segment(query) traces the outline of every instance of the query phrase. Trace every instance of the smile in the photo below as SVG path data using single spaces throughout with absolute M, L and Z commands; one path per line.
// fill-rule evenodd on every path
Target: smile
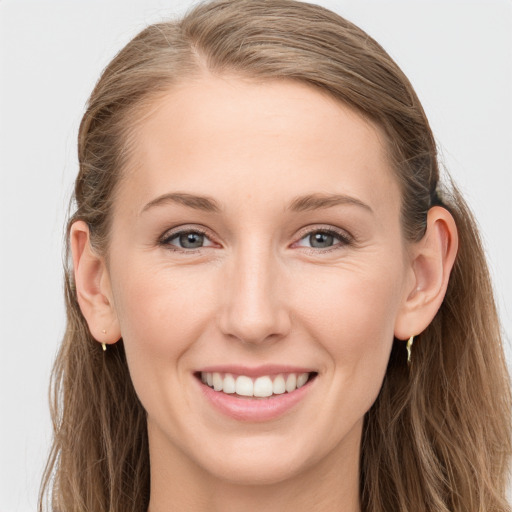
M 201 381 L 215 391 L 227 394 L 235 394 L 242 397 L 250 397 L 265 398 L 286 393 L 290 393 L 304 386 L 315 373 L 313 372 L 279 374 L 275 376 L 267 375 L 259 376 L 255 378 L 245 375 L 234 375 L 230 373 L 210 372 L 200 372 Z
M 243 367 L 223 367 L 211 368 L 196 372 L 195 377 L 202 395 L 214 410 L 237 421 L 248 422 L 259 422 L 270 421 L 287 414 L 299 407 L 313 391 L 319 373 L 315 371 L 309 371 L 305 368 L 294 368 L 270 365 L 256 369 L 250 369 Z

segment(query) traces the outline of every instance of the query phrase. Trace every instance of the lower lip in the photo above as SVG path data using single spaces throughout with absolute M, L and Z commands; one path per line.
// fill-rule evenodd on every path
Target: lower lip
M 284 414 L 304 399 L 312 387 L 316 377 L 310 380 L 303 386 L 291 392 L 264 398 L 239 397 L 238 395 L 228 394 L 214 390 L 197 379 L 200 388 L 207 400 L 218 410 L 222 413 L 230 417 L 239 421 L 254 422 L 260 422 L 272 420 Z

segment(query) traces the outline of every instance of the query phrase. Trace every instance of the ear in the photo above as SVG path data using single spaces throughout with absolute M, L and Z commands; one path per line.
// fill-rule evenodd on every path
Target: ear
M 444 208 L 437 206 L 430 208 L 427 217 L 427 227 L 426 232 L 422 239 L 411 247 L 410 252 L 411 278 L 408 283 L 401 309 L 395 323 L 395 337 L 404 340 L 425 330 L 433 319 L 442 304 L 447 288 L 451 271 L 456 257 L 458 246 L 458 238 L 456 224 L 451 214 Z
M 121 337 L 119 324 L 113 302 L 109 274 L 104 259 L 97 254 L 91 246 L 89 229 L 87 224 L 82 221 L 77 221 L 72 224 L 70 231 L 70 238 L 77 298 L 80 308 L 87 322 L 92 335 L 98 342 L 111 344 L 117 342 Z

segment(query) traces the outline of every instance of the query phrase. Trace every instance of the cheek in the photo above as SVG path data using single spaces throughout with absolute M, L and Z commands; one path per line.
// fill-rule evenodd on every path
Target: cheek
M 198 276 L 192 277 L 189 272 L 182 272 L 140 262 L 125 262 L 115 280 L 118 285 L 114 290 L 115 303 L 131 375 L 136 387 L 139 381 L 144 386 L 149 386 L 147 375 L 163 374 L 167 380 L 177 378 L 177 373 L 168 370 L 176 367 L 181 357 L 194 343 L 199 337 L 212 304 L 212 295 L 203 279 Z M 155 380 L 151 385 L 157 385 Z
M 376 257 L 365 264 L 321 265 L 301 264 L 282 273 L 276 290 L 277 302 L 290 315 L 297 338 L 305 342 L 294 347 L 298 351 L 305 350 L 304 355 L 318 354 L 317 361 L 325 366 L 319 369 L 329 374 L 334 385 L 332 398 L 346 411 L 351 410 L 350 416 L 360 416 L 370 407 L 380 390 L 392 344 L 394 324 L 401 297 L 401 268 L 399 263 L 384 264 Z M 215 319 L 219 313 L 221 290 L 229 288 L 222 284 L 225 274 L 218 266 L 194 265 L 171 268 L 163 262 L 149 263 L 141 257 L 129 259 L 125 257 L 117 275 L 113 276 L 114 297 L 132 380 L 138 393 L 151 400 L 180 383 L 183 366 L 202 345 L 197 341 L 208 338 L 205 333 L 210 332 L 217 335 Z M 344 397 L 352 397 L 349 404 Z M 148 374 L 156 377 L 148 380 Z
M 317 341 L 336 362 L 343 360 L 347 365 L 362 359 L 374 359 L 386 352 L 393 338 L 394 323 L 401 295 L 400 268 L 373 264 L 358 268 L 354 266 L 332 267 L 305 266 L 297 270 L 297 276 L 288 275 L 287 282 L 281 282 L 279 288 L 285 291 L 279 302 L 296 321 L 298 330 L 309 330 L 310 338 Z M 219 269 L 196 266 L 173 269 L 135 262 L 126 261 L 118 267 L 121 271 L 114 281 L 119 285 L 113 290 L 123 338 L 128 349 L 140 356 L 151 354 L 163 360 L 182 352 L 207 329 L 206 323 L 212 321 L 219 301 L 219 284 L 223 283 L 222 273 Z
M 344 380 L 343 388 L 349 387 L 356 392 L 360 390 L 367 391 L 375 398 L 381 385 L 387 365 L 394 336 L 394 324 L 401 302 L 402 288 L 401 269 L 373 265 L 365 268 L 336 269 L 327 273 L 321 279 L 317 274 L 306 282 L 312 283 L 303 292 L 297 306 L 302 311 L 301 315 L 312 338 L 317 340 L 328 355 L 337 378 Z
M 373 266 L 371 272 L 351 270 L 346 272 L 339 271 L 323 279 L 309 280 L 312 284 L 303 292 L 300 304 L 304 326 L 308 331 L 308 338 L 314 339 L 326 356 L 325 379 L 327 383 L 327 390 L 317 412 L 324 422 L 326 446 L 334 446 L 350 431 L 356 426 L 362 427 L 363 418 L 375 401 L 380 391 L 385 374 L 394 337 L 394 323 L 401 299 L 400 269 L 381 269 Z
M 113 275 L 113 289 L 116 309 L 121 323 L 123 338 L 133 338 L 134 342 L 153 343 L 157 349 L 158 344 L 171 336 L 181 340 L 180 331 L 186 331 L 192 327 L 188 317 L 199 310 L 206 299 L 202 296 L 207 292 L 204 285 L 205 274 L 189 268 L 171 268 L 163 257 L 157 258 L 135 254 L 130 258 L 126 257 L 116 265 L 117 273 Z M 148 337 L 149 331 L 154 336 Z
M 382 332 L 389 334 L 393 332 L 394 318 L 399 307 L 401 294 L 401 279 L 398 271 L 394 273 L 393 269 L 368 266 L 364 268 L 352 269 L 331 269 L 322 276 L 317 273 L 309 279 L 302 281 L 311 283 L 301 295 L 302 302 L 305 315 L 310 318 L 312 323 L 321 318 L 323 322 L 316 322 L 317 326 L 325 326 L 327 332 L 334 336 L 341 336 L 341 339 L 351 338 L 359 333 Z M 366 340 L 370 343 L 371 339 Z

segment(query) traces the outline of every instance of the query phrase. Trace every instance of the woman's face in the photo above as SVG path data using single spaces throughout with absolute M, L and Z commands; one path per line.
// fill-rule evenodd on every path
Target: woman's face
M 399 315 L 411 286 L 412 273 L 401 232 L 399 189 L 388 163 L 380 130 L 351 110 L 310 87 L 292 82 L 256 83 L 232 77 L 208 77 L 179 86 L 154 103 L 154 112 L 137 128 L 133 155 L 116 197 L 108 266 L 113 300 L 134 386 L 147 414 L 152 464 L 172 464 L 235 482 L 278 482 L 312 468 L 350 462 L 357 466 L 363 418 L 380 391 Z M 293 379 L 304 380 L 307 373 L 309 381 L 299 389 Z

